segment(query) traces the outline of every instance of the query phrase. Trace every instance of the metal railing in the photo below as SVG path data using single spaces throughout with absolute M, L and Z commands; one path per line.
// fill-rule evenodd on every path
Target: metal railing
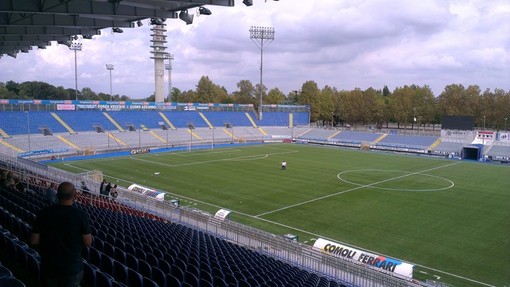
M 407 278 L 400 277 L 391 273 L 353 261 L 338 258 L 331 255 L 322 253 L 308 245 L 304 244 L 229 220 L 221 220 L 207 213 L 195 209 L 174 206 L 171 202 L 159 200 L 120 188 L 117 201 L 137 209 L 157 215 L 171 222 L 178 223 L 245 247 L 306 270 L 312 271 L 347 285 L 372 287 L 385 286 L 428 286 L 427 284 Z M 28 160 L 0 154 L 0 168 L 11 172 L 28 182 L 30 178 L 42 178 L 52 182 L 69 181 L 80 187 L 84 180 L 92 192 L 97 191 L 99 184 L 79 175 L 60 170 Z

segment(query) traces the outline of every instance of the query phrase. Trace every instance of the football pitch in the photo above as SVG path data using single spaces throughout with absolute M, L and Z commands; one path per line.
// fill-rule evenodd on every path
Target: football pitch
M 90 170 L 101 170 L 108 181 L 127 187 L 133 183 L 148 186 L 168 193 L 167 198 L 179 198 L 182 205 L 207 211 L 213 214 L 220 208 L 232 210 L 232 220 L 277 234 L 297 234 L 300 241 L 312 245 L 315 239 L 323 238 L 416 264 L 414 278 L 421 280 L 436 280 L 456 286 L 510 286 L 510 167 L 506 166 L 414 156 L 293 144 L 262 144 L 191 151 L 185 151 L 63 162 L 52 164 L 57 167 L 78 173 Z M 287 170 L 281 170 L 281 161 L 287 161 Z

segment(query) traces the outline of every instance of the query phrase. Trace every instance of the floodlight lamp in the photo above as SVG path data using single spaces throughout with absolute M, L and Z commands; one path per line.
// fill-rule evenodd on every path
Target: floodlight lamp
M 203 8 L 202 6 L 198 8 L 198 15 L 211 15 L 212 13 L 208 8 L 204 7 Z
M 247 6 L 252 6 L 253 5 L 253 1 L 251 0 L 243 0 L 243 3 Z
M 144 26 L 143 25 L 143 24 L 139 19 L 136 23 L 138 27 Z
M 193 19 L 194 15 L 190 15 L 187 10 L 182 10 L 179 14 L 179 18 L 184 21 L 187 25 L 189 25 L 193 23 Z
M 123 30 L 121 28 L 117 27 L 113 27 L 112 30 L 113 33 L 123 33 Z
M 150 21 L 150 25 L 163 25 L 164 21 L 164 19 L 160 18 L 151 18 Z

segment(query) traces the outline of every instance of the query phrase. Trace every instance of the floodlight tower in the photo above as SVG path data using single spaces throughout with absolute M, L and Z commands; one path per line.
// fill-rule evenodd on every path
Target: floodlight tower
M 264 44 L 268 44 L 274 40 L 275 32 L 274 27 L 264 27 L 252 26 L 249 31 L 250 31 L 250 38 L 260 49 L 260 78 L 259 95 L 260 99 L 259 114 L 259 120 L 262 120 L 262 95 L 263 89 L 262 91 L 263 79 L 263 58 Z
M 165 69 L 168 70 L 168 97 L 171 101 L 172 91 L 172 80 L 171 76 L 172 72 L 172 60 L 174 60 L 174 55 L 169 53 L 167 59 L 168 57 L 168 64 L 165 64 Z
M 77 68 L 77 51 L 81 51 L 82 49 L 82 43 L 71 43 L 69 47 L 70 50 L 74 51 L 74 55 L 75 65 L 74 63 L 75 69 L 75 100 L 78 100 L 78 87 Z
M 155 102 L 164 102 L 164 60 L 169 57 L 169 53 L 165 51 L 167 47 L 166 46 L 166 24 L 164 24 L 165 19 L 151 18 L 150 21 L 152 34 L 151 45 L 152 50 L 150 51 L 152 54 L 151 59 L 154 59 L 155 86 Z
M 110 86 L 110 100 L 111 102 L 113 98 L 112 89 L 112 70 L 114 70 L 114 65 L 112 64 L 106 64 L 106 68 L 109 72 L 110 80 L 109 82 Z

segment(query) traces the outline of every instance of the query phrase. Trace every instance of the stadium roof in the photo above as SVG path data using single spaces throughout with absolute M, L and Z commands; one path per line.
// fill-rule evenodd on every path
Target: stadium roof
M 135 27 L 140 20 L 151 18 L 157 19 L 178 18 L 178 12 L 206 5 L 225 6 L 234 6 L 234 0 L 0 0 L 0 57 L 7 54 L 15 58 L 18 52 L 29 52 L 33 47 L 44 48 L 51 45 L 50 41 L 55 41 L 68 45 L 73 38 L 81 37 L 88 39 L 101 33 L 100 29 L 111 28 L 115 32 L 121 32 L 123 28 Z

